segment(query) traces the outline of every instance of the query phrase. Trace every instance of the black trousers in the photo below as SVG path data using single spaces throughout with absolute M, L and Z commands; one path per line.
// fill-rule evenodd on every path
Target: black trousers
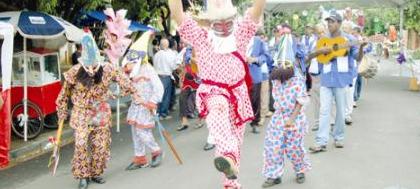
M 196 106 L 195 101 L 196 95 L 196 91 L 191 89 L 192 88 L 188 88 L 186 89 L 181 91 L 179 99 L 180 117 L 193 117 L 195 116 Z
M 270 93 L 269 97 L 270 95 L 269 102 L 269 111 L 274 112 L 275 112 L 274 105 L 274 99 L 272 93 L 272 86 L 273 88 L 272 80 L 269 80 L 269 95 Z
M 261 108 L 261 83 L 256 83 L 258 84 L 253 84 L 251 92 L 251 103 L 253 110 L 254 114 L 254 118 L 251 123 L 251 126 L 257 126 L 260 120 Z

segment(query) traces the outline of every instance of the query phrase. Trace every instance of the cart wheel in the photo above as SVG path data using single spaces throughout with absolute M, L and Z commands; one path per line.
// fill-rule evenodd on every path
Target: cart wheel
M 44 127 L 50 129 L 54 129 L 58 128 L 58 118 L 57 113 L 51 113 L 53 114 L 49 114 L 45 116 L 44 121 Z
M 34 116 L 28 118 L 27 138 L 29 139 L 33 139 L 37 137 L 41 132 L 43 129 L 43 117 L 41 112 L 38 106 L 28 101 L 27 105 L 28 109 L 28 113 L 31 112 Z M 12 109 L 12 129 L 14 134 L 20 138 L 24 139 L 24 123 L 22 119 L 23 119 L 24 106 L 22 102 L 18 104 Z

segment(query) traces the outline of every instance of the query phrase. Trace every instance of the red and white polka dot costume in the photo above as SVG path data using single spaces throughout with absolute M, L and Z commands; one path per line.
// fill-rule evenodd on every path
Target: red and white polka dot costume
M 182 38 L 194 46 L 198 54 L 198 58 L 199 76 L 203 81 L 197 90 L 197 94 L 196 103 L 201 115 L 206 116 L 206 121 L 210 134 L 215 137 L 216 147 L 215 156 L 224 156 L 229 157 L 235 160 L 238 167 L 240 160 L 240 147 L 243 141 L 243 136 L 245 128 L 245 123 L 253 119 L 253 113 L 246 84 L 244 80 L 245 72 L 243 64 L 239 59 L 230 53 L 224 54 L 215 53 L 209 37 L 208 31 L 198 26 L 197 22 L 188 16 L 180 26 L 178 30 Z M 250 15 L 246 15 L 241 21 L 237 22 L 233 35 L 235 36 L 237 51 L 244 57 L 247 46 L 257 29 L 257 24 L 251 19 Z M 233 187 L 240 188 L 238 181 L 224 178 L 224 185 L 227 187 Z

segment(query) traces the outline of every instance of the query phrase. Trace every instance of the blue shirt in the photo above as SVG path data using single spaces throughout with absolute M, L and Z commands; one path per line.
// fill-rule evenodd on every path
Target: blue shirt
M 254 84 L 262 83 L 263 79 L 263 75 L 261 71 L 261 68 L 262 64 L 266 63 L 267 61 L 268 48 L 267 47 L 264 43 L 260 37 L 256 36 L 251 40 L 253 40 L 253 44 L 251 48 L 250 55 L 252 57 L 256 58 L 257 60 L 258 61 L 251 63 L 253 64 L 249 64 L 249 68 L 252 79 Z
M 338 72 L 337 63 L 337 59 L 335 58 L 330 61 L 331 67 L 331 68 L 330 72 L 326 73 L 324 73 L 325 64 L 319 64 L 320 75 L 321 81 L 321 86 L 325 87 L 334 88 L 343 88 L 352 84 L 353 78 L 353 71 L 356 69 L 354 65 L 355 59 L 357 58 L 358 54 L 358 50 L 357 46 L 354 45 L 350 47 L 350 49 L 347 54 L 348 60 L 348 72 Z M 346 33 L 342 32 L 341 36 L 345 37 L 350 43 L 357 41 L 354 37 Z

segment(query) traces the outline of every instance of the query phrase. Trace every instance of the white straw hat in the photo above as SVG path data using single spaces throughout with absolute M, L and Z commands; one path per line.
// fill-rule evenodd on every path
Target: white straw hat
M 198 19 L 205 20 L 220 20 L 227 19 L 233 17 L 237 14 L 237 8 L 233 6 L 231 0 L 207 0 L 207 8 L 205 11 L 198 15 Z

